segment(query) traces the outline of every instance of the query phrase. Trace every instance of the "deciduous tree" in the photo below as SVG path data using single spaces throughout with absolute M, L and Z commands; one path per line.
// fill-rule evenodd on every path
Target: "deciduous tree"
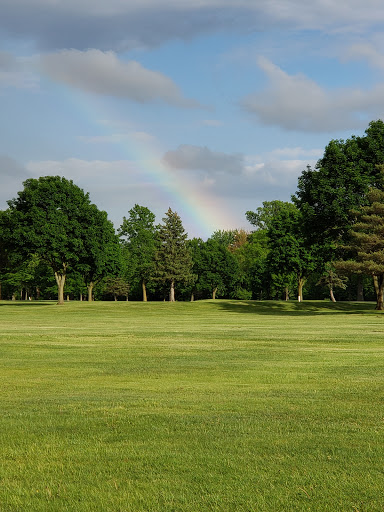
M 154 261 L 156 237 L 155 216 L 148 208 L 136 204 L 129 212 L 129 218 L 124 217 L 123 222 L 119 229 L 119 234 L 123 239 L 123 243 L 129 259 L 130 272 L 133 279 L 138 279 L 141 284 L 143 301 L 147 301 L 147 284 L 153 275 L 154 269 Z
M 71 181 L 59 176 L 47 176 L 36 179 L 29 179 L 24 182 L 24 189 L 13 199 L 8 202 L 7 218 L 10 228 L 10 242 L 13 248 L 23 255 L 36 254 L 50 266 L 54 273 L 58 291 L 58 304 L 64 304 L 64 287 L 68 271 L 77 267 L 89 264 L 90 248 L 90 241 L 86 241 L 90 234 L 89 222 L 96 210 L 94 205 L 90 203 L 89 195 Z
M 306 247 L 304 237 L 301 230 L 302 220 L 300 212 L 293 203 L 281 203 L 279 208 L 274 213 L 268 227 L 269 251 L 267 260 L 270 273 L 279 276 L 280 281 L 283 275 L 288 284 L 290 274 L 295 274 L 298 290 L 298 300 L 303 301 L 303 287 L 308 276 L 315 266 L 315 261 L 310 250 Z

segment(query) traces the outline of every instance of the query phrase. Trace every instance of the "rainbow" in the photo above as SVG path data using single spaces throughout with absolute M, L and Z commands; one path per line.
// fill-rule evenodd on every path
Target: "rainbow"
M 234 222 L 228 212 L 228 208 L 223 201 L 212 193 L 210 188 L 198 183 L 190 178 L 186 172 L 179 172 L 166 166 L 162 161 L 162 156 L 165 152 L 163 148 L 158 147 L 156 141 L 145 137 L 139 140 L 128 132 L 126 137 L 118 143 L 123 153 L 139 172 L 145 178 L 158 189 L 164 200 L 164 213 L 170 208 L 179 214 L 186 230 L 191 236 L 209 237 L 215 231 L 221 229 L 233 229 Z M 109 118 L 108 114 L 95 97 L 87 97 L 87 102 L 81 101 L 83 110 L 87 103 L 88 119 L 93 119 L 92 123 L 101 125 L 100 119 Z M 104 135 L 113 135 L 112 129 L 103 123 Z M 166 199 L 172 204 L 165 204 Z M 151 205 L 143 204 L 151 209 Z

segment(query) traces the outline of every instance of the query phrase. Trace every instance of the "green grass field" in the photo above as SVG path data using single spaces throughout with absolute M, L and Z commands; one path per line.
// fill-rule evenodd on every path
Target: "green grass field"
M 313 302 L 301 303 L 206 301 L 191 303 L 67 303 L 61 307 L 51 303 L 0 303 L 0 439 L 0 511 L 142 512 L 261 511 L 375 512 L 384 510 L 384 315 L 373 310 L 374 304 Z

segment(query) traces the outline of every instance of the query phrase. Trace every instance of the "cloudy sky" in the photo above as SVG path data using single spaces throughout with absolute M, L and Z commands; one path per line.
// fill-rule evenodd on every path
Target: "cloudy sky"
M 384 118 L 384 3 L 380 0 L 334 2 L 329 0 L 89 0 L 0 0 L 0 209 L 21 190 L 24 179 L 48 175 L 64 175 L 90 193 L 91 200 L 107 212 L 117 228 L 135 203 L 151 208 L 159 223 L 168 206 L 179 213 L 190 236 L 208 237 L 216 229 L 249 228 L 244 212 L 254 210 L 266 200 L 290 200 L 302 170 L 318 161 L 328 141 L 363 133 L 371 119 Z

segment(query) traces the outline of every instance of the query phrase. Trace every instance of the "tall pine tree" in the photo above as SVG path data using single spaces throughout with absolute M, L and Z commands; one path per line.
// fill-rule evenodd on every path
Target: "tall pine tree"
M 157 280 L 169 286 L 169 299 L 171 302 L 175 301 L 175 284 L 179 282 L 189 283 L 193 278 L 192 267 L 192 258 L 190 249 L 187 244 L 187 234 L 184 229 L 180 218 L 178 214 L 169 208 L 163 220 L 163 224 L 158 226 L 157 236 L 158 246 L 155 254 L 156 276 Z
M 377 298 L 376 310 L 384 310 L 383 294 L 384 290 L 384 191 L 374 188 L 368 192 L 367 197 L 370 204 L 366 206 L 362 207 L 360 211 L 355 212 L 356 217 L 356 221 L 350 231 L 351 240 L 348 246 L 344 246 L 345 249 L 349 249 L 354 255 L 353 259 L 339 261 L 334 263 L 336 268 L 345 272 L 361 274 L 372 275 L 374 280 Z

